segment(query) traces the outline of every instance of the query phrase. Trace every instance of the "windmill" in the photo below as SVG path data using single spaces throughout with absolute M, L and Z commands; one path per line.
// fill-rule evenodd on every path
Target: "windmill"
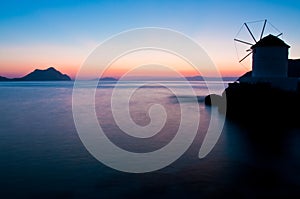
M 234 39 L 237 55 L 239 62 L 240 63 L 244 66 L 243 62 L 245 62 L 248 57 L 253 53 L 251 47 L 261 40 L 265 35 L 270 34 L 274 35 L 274 36 L 278 37 L 282 36 L 282 33 L 274 26 L 269 22 L 266 20 L 259 20 L 261 21 L 246 22 L 243 24 L 239 31 Z M 249 58 L 248 61 L 249 62 Z

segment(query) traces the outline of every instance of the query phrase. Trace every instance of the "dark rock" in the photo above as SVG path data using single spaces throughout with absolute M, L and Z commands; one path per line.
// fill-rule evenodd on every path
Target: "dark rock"
M 218 103 L 219 111 L 226 114 L 227 119 L 232 120 L 240 124 L 245 125 L 249 128 L 255 128 L 255 132 L 263 133 L 269 135 L 267 132 L 274 133 L 279 131 L 286 132 L 285 129 L 288 128 L 299 127 L 300 123 L 295 115 L 298 115 L 300 111 L 300 89 L 295 92 L 287 91 L 272 87 L 269 83 L 246 83 L 252 76 L 252 71 L 249 71 L 236 80 L 240 82 L 231 83 L 222 95 L 223 100 L 219 102 L 219 98 L 214 95 L 207 96 L 205 99 L 205 103 L 208 107 L 212 105 L 211 99 L 215 98 Z M 296 60 L 289 60 L 288 65 L 288 77 L 300 77 L 300 59 Z M 223 105 L 226 100 L 226 106 Z M 222 109 L 223 106 L 227 109 Z
M 263 83 L 254 84 L 238 83 L 229 84 L 229 87 L 224 91 L 223 95 L 227 94 L 226 95 L 227 107 L 226 116 L 230 119 L 232 119 L 241 123 L 257 126 L 268 126 L 268 127 L 276 125 L 279 126 L 293 126 L 298 124 L 297 118 L 293 116 L 298 114 L 300 110 L 299 102 L 300 96 L 298 92 L 291 92 L 285 91 L 271 87 L 269 84 Z
M 205 105 L 210 106 L 218 106 L 222 103 L 223 99 L 222 96 L 220 96 L 215 94 L 211 94 L 207 96 L 206 96 L 204 100 L 205 104 Z
M 288 76 L 291 77 L 300 77 L 300 59 L 296 59 L 296 60 L 289 59 L 288 62 Z
M 243 79 L 247 78 L 251 78 L 252 76 L 252 71 L 248 71 L 250 72 L 247 72 L 243 75 L 237 79 L 237 81 L 241 81 Z

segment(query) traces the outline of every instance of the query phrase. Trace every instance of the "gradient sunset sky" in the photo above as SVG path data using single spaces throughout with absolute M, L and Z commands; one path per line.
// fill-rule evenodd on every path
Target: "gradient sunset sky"
M 77 0 L 51 0 L 47 1 L 37 0 L 1 1 L 0 12 L 0 76 L 13 77 L 20 77 L 37 68 L 44 69 L 53 66 L 62 72 L 74 77 L 80 66 L 96 46 L 111 36 L 129 29 L 145 27 L 156 27 L 169 28 L 183 33 L 197 41 L 207 53 L 224 76 L 238 76 L 249 70 L 238 63 L 233 39 L 244 22 L 267 19 L 283 33 L 282 39 L 291 46 L 290 53 L 290 58 L 300 58 L 300 0 L 287 0 L 283 1 L 275 0 L 263 1 L 259 0 L 243 1 L 197 1 L 172 1 L 156 0 L 148 1 L 142 0 L 138 1 L 128 0 L 117 1 L 113 0 L 99 1 L 89 0 L 85 1 Z M 185 70 L 182 64 L 182 70 L 186 76 L 194 73 Z M 130 63 L 130 59 L 126 58 L 126 62 Z M 116 76 L 121 74 L 109 74 Z M 135 56 L 130 56 L 134 60 Z

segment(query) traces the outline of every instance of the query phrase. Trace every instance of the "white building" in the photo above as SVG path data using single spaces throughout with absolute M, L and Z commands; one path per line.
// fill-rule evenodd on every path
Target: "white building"
M 259 41 L 251 47 L 253 53 L 252 62 L 252 77 L 272 77 L 286 78 L 288 75 L 288 51 L 290 47 L 283 41 L 277 37 L 272 35 L 268 35 Z
M 256 44 L 251 47 L 253 53 L 252 60 L 252 77 L 241 78 L 239 82 L 256 83 L 270 83 L 273 87 L 282 89 L 287 90 L 293 91 L 297 90 L 298 82 L 298 78 L 288 78 L 288 51 L 290 47 L 283 41 L 277 37 L 272 35 L 268 35 L 260 40 Z

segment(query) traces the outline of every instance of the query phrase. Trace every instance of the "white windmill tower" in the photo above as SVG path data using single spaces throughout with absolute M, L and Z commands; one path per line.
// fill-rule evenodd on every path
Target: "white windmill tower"
M 250 52 L 238 61 L 242 62 L 246 59 L 252 54 L 252 77 L 241 78 L 241 82 L 254 83 L 262 82 L 269 83 L 274 87 L 280 88 L 286 90 L 297 90 L 297 80 L 293 78 L 288 78 L 288 54 L 290 46 L 285 43 L 284 41 L 279 38 L 283 33 L 275 34 L 277 35 L 270 34 L 264 37 L 265 30 L 267 25 L 267 20 L 263 21 L 262 29 L 258 40 L 249 28 L 248 23 L 244 23 L 242 27 L 248 32 L 253 41 L 251 42 L 236 38 L 235 37 L 234 41 L 242 44 L 248 45 L 249 49 L 246 51 Z

